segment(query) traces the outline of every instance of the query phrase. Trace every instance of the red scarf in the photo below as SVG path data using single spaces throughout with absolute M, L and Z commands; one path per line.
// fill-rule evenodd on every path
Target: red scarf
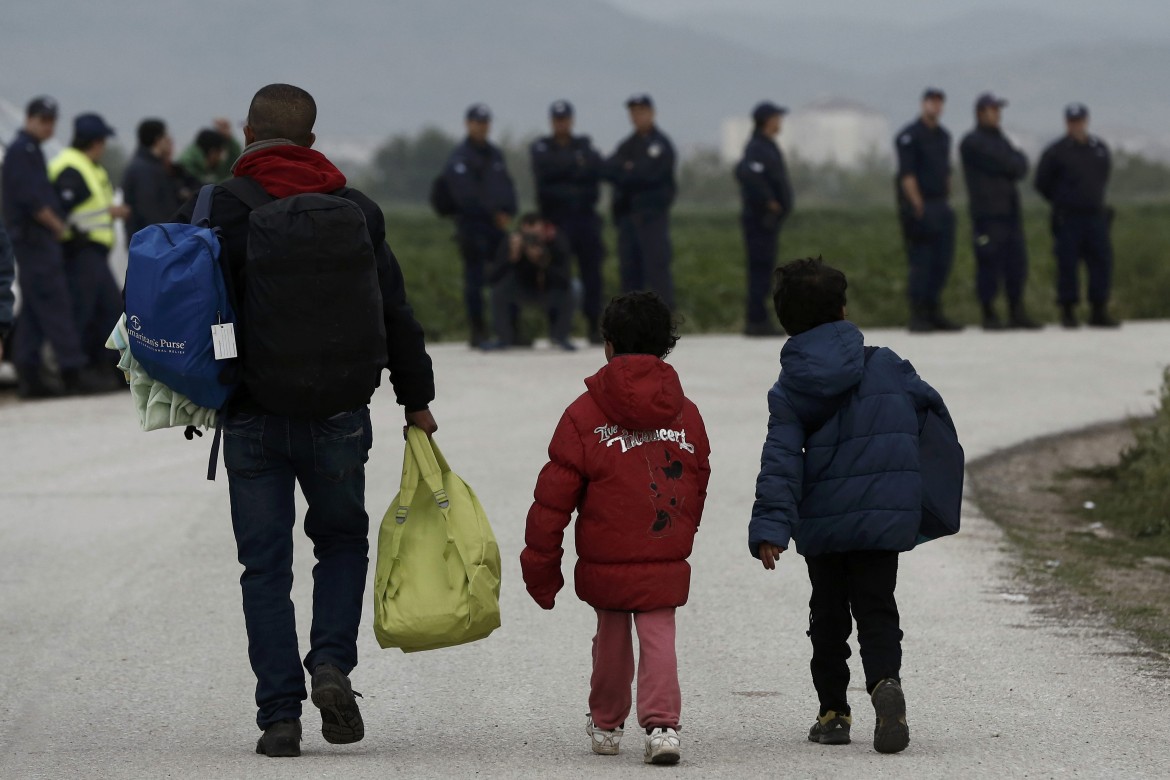
M 238 160 L 233 169 L 234 175 L 252 177 L 273 197 L 282 198 L 305 193 L 330 193 L 346 185 L 346 177 L 324 155 L 310 148 L 288 144 L 247 152 Z

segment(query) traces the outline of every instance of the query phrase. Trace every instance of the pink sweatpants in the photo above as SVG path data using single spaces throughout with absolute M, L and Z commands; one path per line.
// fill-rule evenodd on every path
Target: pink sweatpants
M 593 668 L 589 701 L 590 713 L 596 726 L 602 729 L 612 729 L 624 723 L 631 710 L 631 687 L 635 671 L 631 625 L 631 616 L 637 630 L 639 645 L 637 707 L 639 724 L 643 727 L 678 727 L 681 707 L 681 693 L 679 685 L 675 647 L 675 608 L 647 612 L 637 613 L 597 610 L 598 626 L 593 642 Z

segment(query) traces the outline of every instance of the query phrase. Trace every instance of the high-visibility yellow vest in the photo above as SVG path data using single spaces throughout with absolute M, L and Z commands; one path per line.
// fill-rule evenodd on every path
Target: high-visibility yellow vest
M 74 230 L 86 234 L 88 240 L 111 248 L 115 242 L 114 222 L 109 210 L 113 204 L 114 191 L 107 172 L 102 166 L 91 160 L 84 152 L 69 146 L 55 156 L 49 166 L 49 179 L 55 183 L 62 172 L 69 168 L 78 169 L 89 191 L 89 198 L 77 205 L 67 218 L 70 230 L 62 240 L 69 240 Z

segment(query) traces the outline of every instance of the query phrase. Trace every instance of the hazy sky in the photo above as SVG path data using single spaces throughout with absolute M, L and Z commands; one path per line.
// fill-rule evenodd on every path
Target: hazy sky
M 665 20 L 681 12 L 730 11 L 771 15 L 790 14 L 798 16 L 837 16 L 849 18 L 871 18 L 889 22 L 902 18 L 909 24 L 937 22 L 973 11 L 1001 8 L 1056 13 L 1095 21 L 1111 29 L 1126 29 L 1142 37 L 1170 35 L 1170 2 L 1166 0 L 1123 0 L 1111 2 L 1100 0 L 819 0 L 814 5 L 802 0 L 609 0 L 613 5 L 628 11 Z

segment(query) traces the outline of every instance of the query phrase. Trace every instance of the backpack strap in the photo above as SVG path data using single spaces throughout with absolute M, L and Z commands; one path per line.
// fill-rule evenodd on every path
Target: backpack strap
M 210 227 L 211 203 L 214 191 L 217 185 L 213 184 L 207 184 L 202 186 L 199 192 L 194 209 L 192 213 L 191 224 L 201 227 Z
M 212 442 L 211 452 L 209 458 L 207 477 L 208 481 L 215 481 L 221 445 L 224 415 L 224 410 L 220 410 L 217 416 L 216 426 Z M 225 410 L 228 404 L 225 404 Z
M 277 199 L 270 195 L 254 178 L 243 176 L 245 177 L 235 177 L 226 181 L 219 185 L 244 203 L 251 210 L 255 210 Z

